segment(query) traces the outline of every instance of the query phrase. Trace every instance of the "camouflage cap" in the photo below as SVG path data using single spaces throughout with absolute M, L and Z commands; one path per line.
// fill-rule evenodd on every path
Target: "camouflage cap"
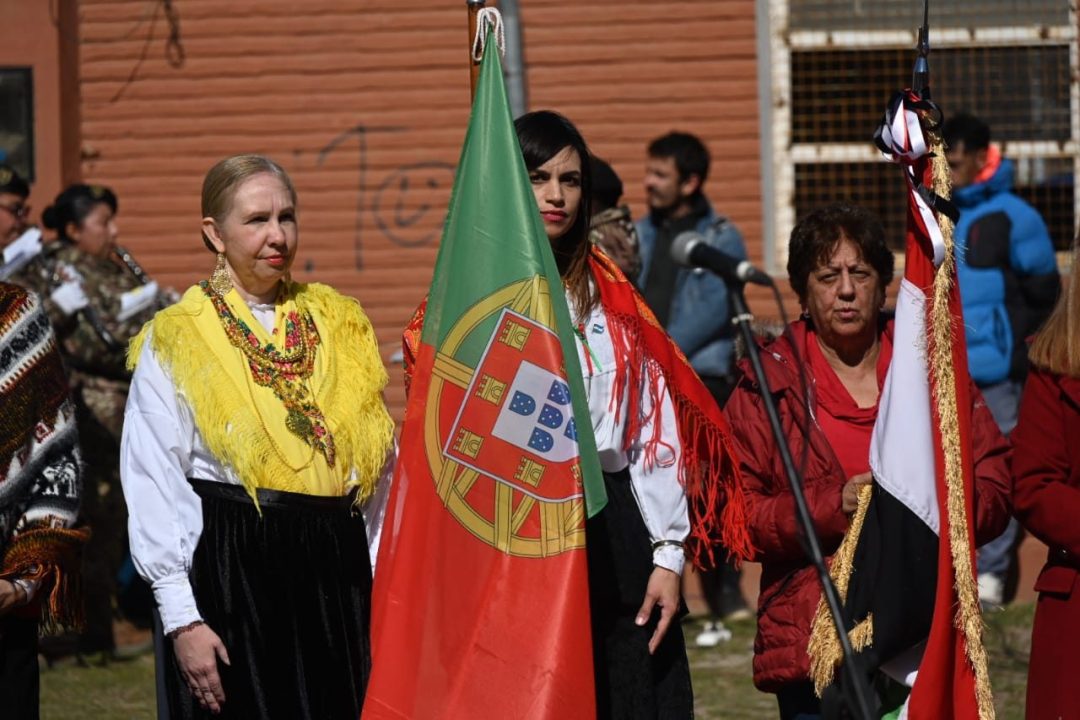
M 19 175 L 16 170 L 9 165 L 5 164 L 0 164 L 0 193 L 7 193 L 16 195 L 25 198 L 29 197 L 30 191 L 29 185 L 26 180 Z

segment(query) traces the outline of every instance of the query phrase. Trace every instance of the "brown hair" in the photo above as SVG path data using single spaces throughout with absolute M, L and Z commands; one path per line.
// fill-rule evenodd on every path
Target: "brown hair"
M 863 260 L 870 264 L 878 274 L 882 292 L 891 283 L 894 273 L 894 257 L 887 245 L 883 228 L 875 216 L 868 210 L 847 202 L 837 202 L 813 211 L 800 220 L 791 232 L 787 268 L 791 285 L 801 304 L 806 302 L 809 276 L 817 268 L 828 263 L 842 239 L 847 238 L 857 247 Z
M 1035 338 L 1029 352 L 1030 361 L 1035 365 L 1059 374 L 1080 377 L 1080 237 L 1074 243 L 1068 287 L 1062 292 L 1052 313 Z
M 267 173 L 277 177 L 289 192 L 293 203 L 297 204 L 297 193 L 289 175 L 280 165 L 267 156 L 256 154 L 241 154 L 227 157 L 218 162 L 207 172 L 202 186 L 201 207 L 203 217 L 210 217 L 219 223 L 223 222 L 231 205 L 235 192 L 244 181 L 258 174 Z M 213 252 L 217 252 L 204 232 L 203 236 L 204 244 Z

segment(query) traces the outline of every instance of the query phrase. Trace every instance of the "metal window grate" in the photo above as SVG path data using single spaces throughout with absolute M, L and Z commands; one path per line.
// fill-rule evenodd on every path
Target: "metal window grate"
M 31 182 L 35 179 L 33 105 L 33 81 L 32 68 L 0 68 L 0 160 L 14 167 L 19 174 Z
M 1051 237 L 1057 250 L 1066 251 L 1072 248 L 1076 220 L 1074 208 L 1075 189 L 1074 184 L 1074 160 L 1070 158 L 1022 158 L 1016 160 L 1017 170 L 1017 180 L 1015 192 L 1037 209 L 1046 223 Z
M 892 249 L 903 250 L 906 223 L 905 183 L 900 169 L 887 161 L 875 162 L 823 163 L 800 163 L 795 165 L 795 214 L 797 219 L 813 210 L 836 200 L 848 200 L 872 210 L 884 224 L 887 239 Z M 1015 192 L 1038 210 L 1046 223 L 1056 248 L 1061 251 L 1071 249 L 1073 239 L 1074 206 L 1073 162 L 1071 158 L 1025 158 L 1017 161 L 1017 179 Z
M 934 50 L 932 57 L 932 87 L 934 97 L 946 113 L 967 110 L 991 123 L 994 141 L 1068 141 L 1070 137 L 1070 102 L 1071 76 L 1068 46 L 983 47 Z M 836 50 L 799 51 L 791 53 L 792 143 L 869 142 L 891 94 L 910 81 L 911 48 L 896 49 Z
M 890 247 L 900 250 L 904 246 L 906 224 L 905 183 L 901 170 L 895 165 L 884 160 L 877 162 L 795 164 L 795 201 L 796 219 L 801 218 L 813 210 L 835 201 L 842 200 L 850 201 L 874 212 L 883 224 Z
M 891 94 L 909 82 L 913 58 L 914 31 L 921 22 L 922 3 L 900 3 L 875 0 L 770 0 L 774 59 L 773 80 L 782 102 L 784 123 L 774 135 L 779 198 L 789 198 L 789 205 L 773 208 L 778 219 L 776 256 L 782 265 L 791 222 L 827 202 L 845 198 L 874 209 L 884 223 L 891 246 L 903 248 L 905 220 L 904 181 L 900 169 L 879 160 L 871 140 Z M 1080 58 L 1074 5 L 1063 0 L 955 0 L 931 6 L 932 84 L 934 98 L 947 114 L 968 110 L 990 124 L 992 138 L 1016 166 L 1015 192 L 1039 210 L 1058 249 L 1069 249 L 1076 231 L 1080 203 L 1074 181 L 1080 165 Z
M 833 30 L 837 29 L 896 30 L 909 30 L 918 26 L 922 20 L 922 3 L 881 0 L 791 0 L 789 25 L 792 30 Z M 1046 25 L 1064 25 L 1069 23 L 1069 5 L 1061 0 L 951 0 L 947 3 L 931 2 L 931 23 L 933 27 L 1009 27 L 1020 23 Z
M 900 3 L 877 0 L 770 0 L 774 97 L 773 156 L 776 181 L 776 244 L 773 255 L 781 267 L 786 257 L 786 241 L 793 222 L 812 209 L 844 197 L 874 210 L 882 218 L 891 246 L 902 249 L 905 224 L 904 183 L 899 169 L 882 161 L 870 142 L 890 95 L 910 81 L 915 28 L 921 21 L 921 3 Z M 932 77 L 934 96 L 948 116 L 966 109 L 991 124 L 992 139 L 1016 165 L 1016 192 L 1040 211 L 1059 250 L 1071 248 L 1080 205 L 1074 178 L 1080 170 L 1080 60 L 1074 4 L 1062 0 L 953 0 L 931 6 Z

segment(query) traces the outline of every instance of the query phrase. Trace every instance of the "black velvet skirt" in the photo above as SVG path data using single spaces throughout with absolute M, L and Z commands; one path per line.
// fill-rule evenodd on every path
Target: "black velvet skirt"
M 684 606 L 671 624 L 655 654 L 649 655 L 648 644 L 659 619 L 659 607 L 644 627 L 635 625 L 636 614 L 643 602 L 653 566 L 650 536 L 632 492 L 628 469 L 615 474 L 603 473 L 609 502 L 599 514 L 587 521 L 586 534 L 597 707 L 597 717 L 602 720 L 690 720 L 693 716 L 693 694 L 684 638 L 679 620 L 685 613 Z
M 170 642 L 165 643 L 163 672 L 171 720 L 206 718 L 353 720 L 359 718 L 371 665 L 369 636 L 371 572 L 364 518 L 351 510 L 351 497 L 330 498 L 263 490 L 258 491 L 261 515 L 242 487 L 192 479 L 203 505 L 204 528 L 195 552 L 190 578 L 198 607 L 207 624 L 222 638 L 232 665 L 218 664 L 226 698 L 220 715 L 201 710 L 180 674 Z
M 39 710 L 38 623 L 36 619 L 8 615 L 0 619 L 0 716 L 6 720 L 39 720 Z

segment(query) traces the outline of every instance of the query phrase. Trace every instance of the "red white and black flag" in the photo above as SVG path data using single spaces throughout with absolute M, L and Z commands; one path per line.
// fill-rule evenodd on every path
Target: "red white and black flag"
M 907 91 L 895 95 L 875 139 L 887 158 L 903 166 L 908 186 L 907 230 L 904 273 L 897 300 L 892 362 L 883 388 L 871 445 L 871 465 L 875 483 L 866 490 L 844 542 L 833 560 L 832 573 L 842 597 L 849 636 L 865 671 L 880 671 L 911 691 L 883 699 L 884 718 L 988 720 L 993 712 L 974 571 L 974 462 L 972 454 L 972 392 L 963 337 L 962 315 L 951 241 L 953 211 L 947 200 L 949 174 L 937 128 L 941 112 L 917 94 Z M 841 659 L 838 639 L 823 604 L 816 618 L 810 644 L 812 674 L 826 710 L 839 695 L 831 684 L 843 682 L 836 670 Z

